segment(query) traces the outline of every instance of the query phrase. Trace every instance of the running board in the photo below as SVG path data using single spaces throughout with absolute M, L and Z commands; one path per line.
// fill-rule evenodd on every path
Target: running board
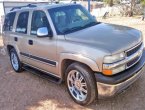
M 59 84 L 63 81 L 61 79 L 48 73 L 43 72 L 39 70 L 29 66 L 26 65 L 22 67 L 24 68 L 24 69 L 34 74 L 35 75 L 36 75 L 49 81 L 56 83 L 57 84 Z

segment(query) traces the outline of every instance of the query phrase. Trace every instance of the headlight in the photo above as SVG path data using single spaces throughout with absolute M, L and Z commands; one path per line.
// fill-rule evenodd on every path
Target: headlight
M 104 63 L 113 63 L 124 59 L 125 57 L 125 53 L 123 52 L 121 53 L 110 56 L 105 56 L 104 59 Z
M 125 53 L 124 52 L 110 56 L 105 56 L 104 59 L 104 64 L 109 64 L 117 62 L 122 60 L 125 59 Z M 122 65 L 112 68 L 108 69 L 106 66 L 106 69 L 103 65 L 103 74 L 108 75 L 113 75 L 122 71 L 126 69 L 126 65 Z

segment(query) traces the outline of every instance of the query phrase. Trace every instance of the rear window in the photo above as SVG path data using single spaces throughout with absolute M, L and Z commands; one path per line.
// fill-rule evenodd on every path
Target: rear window
M 3 27 L 4 32 L 5 31 L 12 31 L 13 27 L 14 20 L 15 18 L 16 12 L 11 12 L 13 13 L 10 13 L 6 15 Z

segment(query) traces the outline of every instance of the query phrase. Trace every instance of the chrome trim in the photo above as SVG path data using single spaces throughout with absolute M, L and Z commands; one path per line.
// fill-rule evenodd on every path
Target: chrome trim
M 143 69 L 142 67 L 142 69 L 135 74 L 135 75 L 128 79 L 123 82 L 116 84 L 113 85 L 109 84 L 108 84 L 97 82 L 98 93 L 98 97 L 99 99 L 103 99 L 106 98 L 111 97 L 123 91 L 124 90 L 133 83 L 141 76 L 143 72 L 142 73 Z
M 85 78 L 83 77 L 86 77 L 81 74 L 83 73 L 81 73 L 77 70 L 71 70 L 68 74 L 66 82 L 67 82 L 68 89 L 73 98 L 74 98 L 78 101 L 83 101 L 87 98 L 88 92 L 88 88 Z
M 48 36 L 48 32 L 49 32 L 47 28 L 48 27 L 40 27 L 42 28 L 38 28 L 37 32 L 37 36 L 40 37 Z
M 118 62 L 113 63 L 109 64 L 103 64 L 103 69 L 111 69 L 125 64 L 129 62 L 135 58 L 140 56 L 139 60 L 141 58 L 144 47 L 143 44 L 141 47 L 137 52 L 130 56 L 125 58 L 125 59 Z M 138 61 L 133 64 L 135 64 L 139 61 L 138 59 Z M 133 66 L 132 64 L 130 67 Z M 129 68 L 129 67 L 128 66 L 128 68 Z
M 143 42 L 141 42 L 139 43 L 133 47 L 125 51 L 125 53 L 135 48 L 141 44 L 143 45 Z
M 142 52 L 141 55 L 140 55 L 138 60 L 131 65 L 129 66 L 126 65 L 126 69 L 127 69 L 133 66 L 141 59 L 142 55 Z

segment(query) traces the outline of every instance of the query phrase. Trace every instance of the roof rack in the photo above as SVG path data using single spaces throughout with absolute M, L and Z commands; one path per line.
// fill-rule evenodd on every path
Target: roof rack
M 57 1 L 52 1 L 48 2 L 48 4 L 59 4 L 61 2 Z
M 25 6 L 14 7 L 9 11 L 13 11 L 17 9 L 20 9 L 28 7 L 31 8 L 37 7 L 37 4 L 36 6 L 33 2 L 33 4 L 29 4 Z
M 13 11 L 19 9 L 25 8 L 29 7 L 27 8 L 32 8 L 37 7 L 37 4 L 39 3 L 31 3 L 33 4 L 29 4 L 25 6 L 22 6 L 14 7 L 9 11 Z M 47 5 L 54 4 L 60 4 L 60 2 L 58 1 L 52 1 L 47 3 L 49 4 Z M 73 2 L 74 3 L 76 4 L 76 2 Z M 73 0 L 70 1 L 72 2 L 73 1 Z

